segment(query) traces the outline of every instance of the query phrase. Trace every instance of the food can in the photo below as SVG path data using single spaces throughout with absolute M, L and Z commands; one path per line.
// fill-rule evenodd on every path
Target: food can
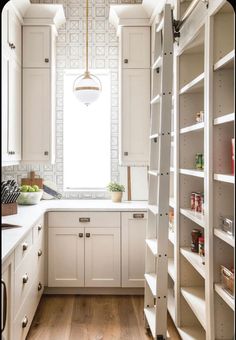
M 202 235 L 201 230 L 199 229 L 193 229 L 191 233 L 192 240 L 191 245 L 191 251 L 197 253 L 199 252 L 199 237 L 203 236 Z
M 201 193 L 201 211 L 203 215 L 204 213 L 204 193 Z
M 196 193 L 195 196 L 195 212 L 202 213 L 202 194 L 200 193 Z
M 197 153 L 195 157 L 195 165 L 196 169 L 197 169 L 201 170 L 202 168 L 203 166 L 204 168 L 204 163 L 203 154 L 201 153 Z
M 192 192 L 191 195 L 191 210 L 195 210 L 195 198 L 196 192 Z

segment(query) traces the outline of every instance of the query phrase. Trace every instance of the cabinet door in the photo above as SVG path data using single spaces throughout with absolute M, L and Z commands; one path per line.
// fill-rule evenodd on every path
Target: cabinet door
M 120 287 L 120 228 L 85 228 L 85 287 Z
M 123 27 L 121 35 L 121 62 L 122 68 L 150 68 L 150 27 Z
M 8 127 L 8 149 L 10 160 L 14 160 L 18 161 L 21 160 L 21 67 L 15 59 L 11 58 L 9 61 L 9 95 L 8 99 L 9 103 L 8 104 L 9 108 Z
M 51 65 L 51 52 L 50 46 L 51 40 L 50 38 L 51 30 L 49 26 L 24 26 L 23 29 L 23 68 L 31 68 L 35 67 L 40 68 L 49 68 Z
M 132 213 L 128 212 L 126 213 L 122 213 L 122 287 L 144 287 L 145 260 L 145 246 L 147 214 L 143 212 L 136 212 Z
M 49 161 L 51 150 L 50 146 L 51 134 L 51 121 L 50 78 L 50 69 L 24 69 L 23 72 L 23 161 Z
M 17 60 L 17 62 L 21 64 L 21 46 L 22 36 L 21 31 L 22 27 L 20 22 L 18 18 L 13 9 L 13 8 L 10 7 L 8 11 L 8 43 L 11 54 L 12 57 Z
M 5 53 L 5 51 L 2 51 L 2 67 L 1 88 L 1 97 L 2 95 L 1 108 L 2 111 L 1 120 L 2 144 L 2 161 L 3 163 L 9 161 L 8 148 L 8 85 L 9 65 L 9 59 Z
M 14 259 L 13 255 L 10 255 L 8 259 L 6 260 L 2 266 L 1 289 L 1 329 L 2 329 L 4 325 L 4 329 L 2 333 L 2 339 L 9 340 L 13 340 L 13 329 L 12 325 L 13 315 L 13 297 L 14 293 L 13 289 L 14 285 Z M 6 316 L 6 318 L 3 317 Z M 4 292 L 5 289 L 5 294 Z
M 84 228 L 74 228 L 66 227 L 64 228 L 49 228 L 48 253 L 48 287 L 84 287 Z
M 148 165 L 149 145 L 149 132 L 150 110 L 150 70 L 146 69 L 126 69 L 122 70 L 121 79 L 122 84 L 121 113 L 121 137 L 120 160 L 122 165 Z

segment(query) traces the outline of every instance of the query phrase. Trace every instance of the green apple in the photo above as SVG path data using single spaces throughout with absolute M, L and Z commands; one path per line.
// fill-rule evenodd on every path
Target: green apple
M 29 186 L 28 191 L 29 192 L 35 192 L 35 189 L 33 187 Z
M 40 191 L 39 187 L 37 185 L 33 185 L 32 188 L 34 188 L 35 192 L 36 192 Z
M 28 185 L 23 185 L 20 187 L 20 191 L 23 192 L 27 192 L 28 190 Z

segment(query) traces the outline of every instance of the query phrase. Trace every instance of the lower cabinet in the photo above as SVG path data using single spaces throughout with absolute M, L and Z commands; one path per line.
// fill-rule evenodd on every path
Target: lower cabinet
M 121 219 L 122 227 L 122 287 L 144 287 L 145 260 L 145 243 L 146 233 L 147 213 L 143 212 L 123 212 L 122 215 L 122 221 Z
M 14 254 L 11 254 L 3 264 L 2 266 L 1 289 L 1 323 L 2 339 L 9 340 L 13 340 L 12 328 L 13 310 L 13 303 L 14 281 Z
M 48 258 L 48 287 L 120 287 L 120 232 L 119 228 L 98 227 L 92 228 L 73 227 L 57 228 L 49 228 Z

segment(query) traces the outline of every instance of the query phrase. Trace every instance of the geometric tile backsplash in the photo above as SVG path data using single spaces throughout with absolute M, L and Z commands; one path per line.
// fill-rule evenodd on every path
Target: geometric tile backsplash
M 62 4 L 64 8 L 66 19 L 66 23 L 59 28 L 59 32 L 56 44 L 56 161 L 54 165 L 32 164 L 22 164 L 18 166 L 11 166 L 2 168 L 2 178 L 5 179 L 15 177 L 19 183 L 22 177 L 27 177 L 29 170 L 35 170 L 42 178 L 55 182 L 59 191 L 62 193 L 64 198 L 105 198 L 109 197 L 107 193 L 101 192 L 63 192 L 63 75 L 64 69 L 84 68 L 85 42 L 85 16 L 86 4 L 85 0 L 31 0 L 32 3 L 55 3 Z M 117 181 L 124 179 L 125 168 L 121 168 L 118 163 L 118 151 L 119 146 L 118 139 L 119 124 L 118 111 L 119 111 L 118 104 L 118 40 L 115 29 L 109 22 L 109 5 L 123 3 L 141 3 L 141 0 L 89 0 L 89 67 L 95 69 L 109 69 L 111 73 L 111 174 L 112 180 Z M 140 176 L 143 175 L 143 169 L 140 169 Z M 146 194 L 140 198 L 147 199 Z M 138 185 L 138 183 L 132 183 L 133 186 Z

